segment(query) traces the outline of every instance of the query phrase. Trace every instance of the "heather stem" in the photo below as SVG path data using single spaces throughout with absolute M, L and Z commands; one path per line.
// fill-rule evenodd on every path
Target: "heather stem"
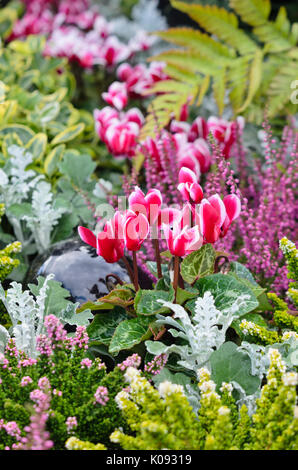
M 180 257 L 176 256 L 174 258 L 174 275 L 173 286 L 175 293 L 175 301 L 173 302 L 176 302 L 176 298 L 178 285 L 179 275 L 179 258 Z
M 136 251 L 133 251 L 133 270 L 134 283 L 135 289 L 137 292 L 139 288 L 138 279 L 138 269 L 137 262 Z
M 157 265 L 157 269 L 158 279 L 161 279 L 162 277 L 161 259 L 160 253 L 159 242 L 157 238 L 153 240 L 155 252 L 155 256 Z

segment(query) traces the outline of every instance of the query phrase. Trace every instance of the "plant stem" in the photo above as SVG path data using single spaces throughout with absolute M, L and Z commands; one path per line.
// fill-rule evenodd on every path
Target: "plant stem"
M 125 256 L 122 257 L 122 258 L 124 262 L 128 272 L 130 278 L 132 283 L 134 284 L 134 274 L 129 262 Z
M 136 292 L 137 292 L 139 288 L 138 279 L 138 269 L 137 262 L 136 251 L 133 251 L 133 270 L 134 284 Z
M 175 298 L 174 303 L 176 303 L 176 298 L 178 285 L 179 275 L 179 258 L 180 257 L 176 256 L 174 258 L 174 273 L 173 286 L 175 293 Z
M 154 245 L 156 261 L 157 265 L 157 269 L 158 279 L 161 279 L 162 277 L 161 259 L 159 246 L 159 242 L 157 238 L 155 239 L 154 240 Z

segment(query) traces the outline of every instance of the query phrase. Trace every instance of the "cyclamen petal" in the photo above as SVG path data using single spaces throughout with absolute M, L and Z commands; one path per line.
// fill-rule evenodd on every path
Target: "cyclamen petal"
M 214 195 L 207 199 L 210 203 L 215 209 L 218 212 L 220 216 L 219 222 L 219 226 L 221 227 L 225 220 L 227 214 L 224 202 L 222 200 L 218 194 Z
M 179 182 L 180 183 L 197 183 L 197 177 L 195 173 L 190 169 L 186 167 L 182 167 L 179 172 L 179 178 L 178 176 Z
M 80 226 L 78 228 L 78 232 L 81 239 L 87 244 L 95 248 L 97 247 L 96 237 L 92 231 L 87 228 Z
M 227 214 L 231 222 L 236 219 L 239 215 L 241 210 L 241 204 L 240 200 L 238 196 L 234 194 L 230 194 L 232 195 L 225 196 L 223 200 Z
M 200 225 L 201 231 L 206 243 L 215 243 L 218 239 L 220 235 L 220 213 L 212 206 L 208 200 L 203 199 L 200 205 L 199 209 L 199 213 Z
M 149 223 L 147 217 L 140 213 L 136 215 L 132 210 L 128 210 L 125 216 L 124 229 L 124 237 L 125 245 L 128 250 L 134 251 L 138 251 L 141 247 L 142 244 L 147 237 L 149 233 Z

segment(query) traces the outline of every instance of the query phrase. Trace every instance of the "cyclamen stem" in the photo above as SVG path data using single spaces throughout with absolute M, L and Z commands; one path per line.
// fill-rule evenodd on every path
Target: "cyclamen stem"
M 134 274 L 129 262 L 125 256 L 122 257 L 122 258 L 124 262 L 128 272 L 130 278 L 132 283 L 134 284 Z
M 138 275 L 138 269 L 137 262 L 136 251 L 133 251 L 133 270 L 134 284 L 136 292 L 139 290 Z
M 173 286 L 175 293 L 175 298 L 174 303 L 176 303 L 176 298 L 178 285 L 179 275 L 179 258 L 180 257 L 176 256 L 174 258 L 174 273 Z
M 158 279 L 161 279 L 162 277 L 161 259 L 159 245 L 159 241 L 158 239 L 154 239 L 154 245 L 156 261 L 157 265 L 157 269 Z

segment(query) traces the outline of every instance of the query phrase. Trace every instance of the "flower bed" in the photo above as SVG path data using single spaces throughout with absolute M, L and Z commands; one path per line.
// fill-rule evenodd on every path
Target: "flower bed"
M 0 242 L 0 450 L 259 450 L 298 450 L 297 388 L 298 380 L 297 216 L 296 187 L 298 140 L 294 73 L 297 69 L 297 35 L 282 6 L 275 20 L 270 17 L 269 2 L 230 0 L 231 13 L 214 6 L 172 1 L 172 6 L 189 15 L 202 28 L 168 28 L 155 0 L 101 2 L 57 0 L 8 2 L 0 14 L 0 206 L 1 219 Z M 238 17 L 253 30 L 240 29 Z

